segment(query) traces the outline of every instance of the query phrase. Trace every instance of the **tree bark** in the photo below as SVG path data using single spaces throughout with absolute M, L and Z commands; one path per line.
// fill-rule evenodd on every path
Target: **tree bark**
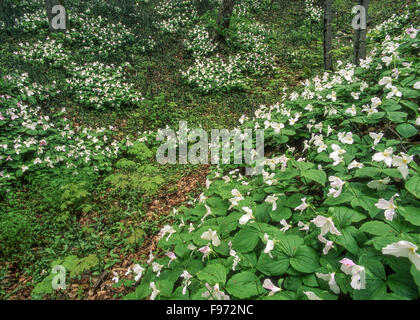
M 57 5 L 63 5 L 61 6 L 65 7 L 65 0 L 44 0 L 45 6 L 49 24 L 49 28 L 50 32 L 66 32 L 66 31 L 68 27 L 68 18 L 67 11 L 65 16 L 66 18 L 66 29 L 64 30 L 57 30 L 52 27 L 52 21 L 55 16 L 52 12 L 53 7 Z
M 327 70 L 333 71 L 332 58 L 331 49 L 332 51 L 332 0 L 324 0 L 324 69 Z
M 215 30 L 214 39 L 215 41 L 219 42 L 223 42 L 225 41 L 224 36 L 218 31 L 229 28 L 231 18 L 234 6 L 235 5 L 237 1 L 235 0 L 221 0 L 221 4 L 220 4 L 217 22 L 217 26 L 219 30 Z
M 362 60 L 366 59 L 366 34 L 367 30 L 365 29 L 358 29 L 354 31 L 354 61 L 356 66 L 360 66 L 360 60 Z M 368 17 L 368 11 L 369 1 L 367 0 L 357 0 L 357 4 L 365 7 L 366 13 L 366 23 L 367 25 Z

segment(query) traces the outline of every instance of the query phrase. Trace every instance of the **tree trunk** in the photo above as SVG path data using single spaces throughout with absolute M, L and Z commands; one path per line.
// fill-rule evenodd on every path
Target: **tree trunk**
M 210 5 L 209 0 L 194 0 L 194 4 L 196 9 L 197 9 L 198 13 L 200 16 L 207 12 L 208 9 L 209 11 Z
M 53 13 L 53 10 L 54 6 L 59 5 L 63 6 L 65 9 L 65 0 L 45 0 L 45 6 L 49 24 L 49 28 L 50 32 L 66 32 L 66 31 L 68 27 L 68 19 L 67 12 L 64 13 L 65 21 L 65 28 L 55 29 L 53 26 L 53 22 L 58 13 Z
M 333 71 L 332 58 L 331 49 L 332 51 L 332 0 L 324 0 L 324 66 L 325 70 L 328 70 Z
M 366 25 L 365 25 L 358 29 L 355 29 L 354 34 L 354 61 L 356 66 L 360 66 L 360 60 L 365 59 L 366 59 Z M 358 5 L 363 6 L 365 9 L 365 24 L 367 24 L 368 18 L 368 9 L 369 1 L 367 0 L 357 0 Z M 361 20 L 359 24 L 363 24 Z
M 230 18 L 231 18 L 234 6 L 236 4 L 236 0 L 221 0 L 217 22 L 217 26 L 218 30 L 215 30 L 214 39 L 215 41 L 219 42 L 223 42 L 225 41 L 224 36 L 220 33 L 221 30 L 229 28 L 230 22 Z

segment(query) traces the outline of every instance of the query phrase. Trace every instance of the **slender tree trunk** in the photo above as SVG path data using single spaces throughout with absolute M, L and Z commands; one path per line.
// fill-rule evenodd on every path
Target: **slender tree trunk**
M 328 70 L 333 71 L 332 56 L 331 52 L 332 48 L 332 0 L 324 0 L 324 66 L 325 70 Z
M 362 60 L 366 59 L 366 25 L 365 28 L 357 29 L 354 32 L 354 61 L 356 66 L 360 66 L 360 60 Z M 365 9 L 365 13 L 366 17 L 365 19 L 367 25 L 368 17 L 368 11 L 369 1 L 367 0 L 357 0 L 357 4 L 364 7 Z
M 217 22 L 218 29 L 221 30 L 229 28 L 231 18 L 234 6 L 236 4 L 237 0 L 221 0 Z M 220 42 L 224 42 L 225 40 L 222 34 L 217 30 L 215 30 L 214 39 L 215 41 Z
M 57 5 L 61 5 L 61 6 L 65 7 L 65 0 L 44 0 L 47 15 L 49 24 L 49 28 L 50 32 L 58 32 L 56 31 L 62 32 L 66 32 L 66 31 L 68 27 L 68 20 L 67 11 L 65 14 L 65 20 L 66 20 L 65 24 L 66 28 L 64 29 L 60 29 L 58 30 L 53 28 L 53 19 L 57 15 L 53 13 L 53 7 Z

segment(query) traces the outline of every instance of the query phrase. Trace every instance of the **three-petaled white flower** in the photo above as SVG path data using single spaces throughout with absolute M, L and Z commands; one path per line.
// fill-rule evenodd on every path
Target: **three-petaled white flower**
M 340 261 L 341 265 L 342 263 L 341 269 L 345 274 L 350 275 L 352 276 L 351 287 L 354 289 L 358 290 L 365 289 L 366 287 L 366 283 L 365 268 L 362 266 L 356 265 L 352 260 L 345 258 Z
M 306 202 L 306 197 L 302 198 L 301 199 L 302 203 L 299 206 L 294 209 L 296 211 L 300 211 L 301 213 L 302 215 L 302 213 L 308 206 L 308 204 Z
M 386 189 L 386 185 L 388 185 L 390 181 L 390 178 L 388 177 L 385 178 L 380 180 L 376 180 L 370 181 L 367 185 L 369 188 L 378 190 L 379 191 L 385 190 Z
M 380 162 L 382 161 L 389 167 L 390 167 L 392 163 L 392 159 L 393 149 L 394 148 L 390 147 L 381 152 L 379 152 L 375 154 L 374 155 L 372 159 L 372 160 L 376 162 Z
M 244 225 L 251 219 L 255 219 L 255 217 L 253 215 L 253 210 L 248 207 L 243 207 L 242 209 L 246 212 L 239 220 L 239 224 Z
M 397 168 L 405 180 L 408 175 L 409 172 L 408 165 L 413 159 L 413 156 L 411 156 L 401 153 L 400 156 L 397 156 L 393 157 L 392 161 L 392 165 L 396 167 L 398 167 Z
M 319 215 L 310 222 L 314 223 L 317 227 L 321 228 L 321 235 L 323 236 L 329 232 L 336 235 L 341 235 L 341 234 L 335 226 L 333 221 L 331 217 L 326 217 Z
M 384 214 L 386 219 L 390 221 L 392 221 L 395 214 L 395 210 L 397 207 L 394 203 L 394 199 L 395 197 L 399 197 L 399 194 L 397 193 L 388 201 L 382 198 L 375 204 L 376 207 L 380 209 L 385 210 Z
M 416 252 L 418 249 L 418 247 L 412 243 L 408 241 L 403 240 L 398 242 L 390 244 L 382 249 L 382 253 L 385 255 L 392 255 L 398 257 L 406 257 L 413 263 L 416 268 L 416 269 L 420 271 L 420 255 Z
M 289 225 L 285 219 L 282 219 L 280 222 L 280 224 L 284 227 L 279 231 L 285 232 L 293 226 Z
M 321 243 L 325 244 L 325 246 L 323 250 L 324 255 L 328 254 L 329 250 L 332 248 L 334 248 L 333 243 L 332 241 L 327 240 L 324 236 L 320 235 L 318 235 L 318 239 Z
M 209 231 L 204 232 L 201 236 L 202 239 L 207 240 L 212 242 L 213 246 L 218 247 L 221 243 L 221 242 L 217 234 L 217 231 L 213 231 L 212 229 L 207 230 Z
M 335 273 L 330 273 L 326 274 L 320 273 L 316 273 L 316 276 L 321 279 L 328 282 L 330 288 L 335 294 L 339 294 L 340 293 L 340 289 L 335 280 Z
M 277 292 L 281 291 L 282 289 L 274 285 L 271 280 L 267 278 L 264 282 L 263 284 L 263 288 L 270 290 L 269 296 L 271 296 L 275 294 Z
M 152 293 L 149 299 L 153 301 L 160 292 L 160 290 L 158 290 L 155 284 L 155 282 L 151 282 L 149 286 L 150 288 L 151 290 L 152 288 Z
M 272 211 L 275 211 L 277 208 L 277 203 L 278 197 L 274 195 L 269 195 L 265 200 L 265 202 L 273 204 L 272 205 Z
M 267 233 L 265 233 L 264 236 L 264 240 L 267 241 L 266 247 L 264 251 L 264 253 L 268 254 L 272 259 L 271 251 L 274 249 L 274 241 L 269 239 L 269 237 Z

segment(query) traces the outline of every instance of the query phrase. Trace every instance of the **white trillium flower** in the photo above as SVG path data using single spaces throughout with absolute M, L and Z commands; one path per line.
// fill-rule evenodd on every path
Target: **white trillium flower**
M 179 276 L 182 278 L 184 278 L 183 283 L 183 287 L 182 294 L 185 295 L 186 293 L 187 287 L 191 284 L 191 280 L 192 276 L 187 270 L 184 270 L 182 274 Z
M 159 235 L 159 239 L 163 238 L 167 233 L 169 233 L 168 238 L 167 236 L 166 241 L 168 241 L 172 234 L 176 233 L 176 230 L 172 227 L 168 225 L 166 225 L 160 230 Z
M 372 160 L 376 162 L 380 162 L 382 161 L 389 167 L 391 166 L 392 162 L 392 158 L 393 148 L 391 147 L 386 149 L 382 152 L 379 152 L 373 155 Z
M 390 244 L 382 249 L 382 253 L 385 255 L 392 255 L 398 257 L 406 257 L 413 263 L 416 268 L 416 269 L 420 271 L 420 255 L 416 252 L 418 249 L 418 247 L 412 243 L 404 240 Z
M 299 221 L 298 224 L 299 230 L 308 232 L 310 227 L 309 224 L 306 224 L 301 221 Z
M 386 185 L 389 184 L 390 180 L 390 178 L 388 177 L 385 178 L 380 180 L 374 180 L 368 183 L 367 186 L 372 189 L 377 189 L 375 190 L 381 191 L 386 189 Z
M 213 231 L 212 229 L 207 230 L 209 231 L 204 232 L 201 236 L 202 239 L 207 240 L 212 242 L 213 246 L 217 247 L 220 246 L 221 242 L 217 234 L 217 231 Z
M 320 236 L 319 234 L 318 239 L 321 243 L 325 244 L 325 246 L 323 250 L 323 254 L 326 255 L 327 255 L 330 249 L 334 248 L 333 243 L 333 242 L 328 240 L 324 237 L 321 234 Z
M 366 285 L 366 283 L 365 268 L 362 266 L 356 265 L 352 260 L 345 258 L 340 261 L 341 265 L 342 263 L 341 269 L 345 274 L 350 275 L 352 276 L 351 287 L 356 290 L 358 290 L 365 289 Z
M 409 173 L 408 165 L 413 159 L 413 156 L 409 156 L 404 154 L 401 154 L 401 156 L 397 156 L 393 157 L 392 161 L 392 165 L 396 167 L 398 167 L 397 168 L 405 180 Z
M 216 284 L 213 288 L 207 283 L 205 285 L 207 291 L 202 294 L 202 297 L 207 298 L 210 300 L 230 300 L 230 297 L 220 290 L 219 285 L 220 284 Z
M 372 139 L 374 139 L 374 145 L 377 145 L 380 141 L 382 138 L 384 134 L 383 133 L 379 133 L 379 134 L 371 132 L 370 134 L 369 134 Z
M 306 197 L 302 198 L 301 199 L 302 203 L 297 207 L 293 210 L 296 211 L 298 211 L 298 209 L 301 213 L 302 215 L 302 213 L 308 206 L 306 202 Z
M 204 261 L 205 258 L 210 254 L 211 250 L 212 249 L 208 246 L 204 246 L 198 249 L 198 251 L 202 253 L 203 253 L 202 261 Z
M 388 89 L 392 86 L 392 83 L 393 79 L 391 77 L 387 76 L 386 76 L 379 81 L 379 85 L 384 86 Z
M 277 208 L 277 203 L 278 197 L 277 197 L 274 195 L 269 195 L 271 196 L 267 196 L 267 199 L 266 197 L 265 202 L 273 204 L 272 205 L 272 211 L 275 211 Z
M 153 272 L 157 273 L 157 275 L 155 276 L 159 277 L 162 269 L 163 267 L 164 266 L 156 262 L 153 262 L 152 264 L 152 268 Z
M 317 216 L 317 217 L 310 221 L 313 223 L 318 227 L 321 228 L 321 235 L 323 236 L 329 232 L 336 235 L 341 235 L 341 233 L 337 230 L 331 217 L 328 218 L 320 215 Z
M 291 228 L 292 226 L 288 224 L 286 220 L 284 219 L 283 218 L 280 222 L 280 224 L 284 227 L 279 231 L 285 232 Z
M 277 292 L 281 291 L 282 289 L 274 285 L 271 280 L 267 278 L 264 282 L 263 284 L 263 288 L 270 290 L 269 296 L 271 296 L 275 294 Z
M 273 258 L 271 254 L 271 252 L 274 248 L 274 241 L 269 239 L 269 237 L 267 233 L 265 233 L 264 236 L 264 240 L 267 241 L 266 248 L 265 247 L 264 253 L 268 254 L 271 258 Z
M 332 292 L 333 291 L 335 294 L 339 294 L 340 293 L 340 289 L 335 280 L 335 273 L 321 274 L 323 273 L 316 273 L 316 276 L 321 279 L 325 281 L 328 281 L 329 286 Z
M 152 288 L 152 293 L 150 297 L 150 300 L 154 300 L 156 297 L 160 292 L 157 288 L 155 284 L 155 282 L 151 282 L 149 286 L 150 288 L 151 290 Z
M 364 165 L 363 164 L 358 162 L 358 161 L 355 160 L 351 162 L 348 166 L 348 170 L 350 170 L 354 168 L 356 168 L 360 169 L 364 167 Z
M 255 219 L 255 217 L 253 215 L 253 210 L 248 207 L 244 207 L 242 208 L 246 213 L 246 214 L 242 216 L 239 220 L 239 224 L 244 225 L 251 219 Z
M 384 214 L 386 219 L 390 221 L 392 221 L 395 214 L 395 210 L 397 207 L 394 203 L 394 199 L 395 197 L 399 197 L 399 194 L 397 193 L 388 201 L 382 198 L 375 204 L 376 207 L 380 209 L 385 210 Z
M 135 279 L 136 283 L 141 278 L 142 274 L 145 270 L 145 269 L 138 264 L 135 264 L 132 269 L 132 271 L 136 274 Z
M 356 107 L 355 105 L 351 105 L 353 106 L 351 107 L 347 109 L 346 109 L 345 113 L 347 113 L 353 116 L 355 116 L 357 113 Z

